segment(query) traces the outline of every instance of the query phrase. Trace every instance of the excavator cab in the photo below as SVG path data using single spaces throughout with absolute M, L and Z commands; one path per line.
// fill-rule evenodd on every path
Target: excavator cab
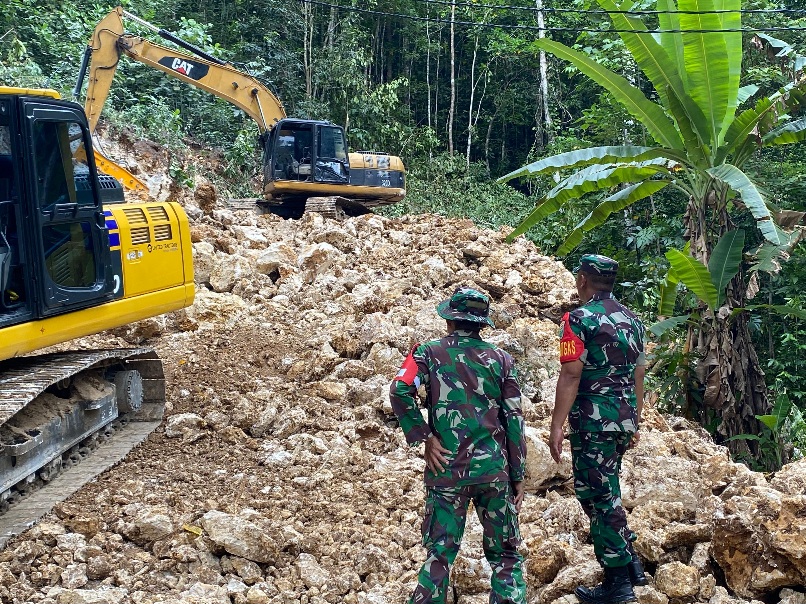
M 26 96 L 13 89 L 0 89 L 0 327 L 34 318 L 43 318 L 94 305 L 112 298 L 114 280 L 109 273 L 110 265 L 108 237 L 94 163 L 75 151 L 80 147 L 91 148 L 90 136 L 84 113 L 78 105 L 45 96 Z
M 349 184 L 349 161 L 344 130 L 331 122 L 291 119 L 281 119 L 272 129 L 265 140 L 264 151 L 264 175 L 267 181 L 295 181 L 309 183 Z

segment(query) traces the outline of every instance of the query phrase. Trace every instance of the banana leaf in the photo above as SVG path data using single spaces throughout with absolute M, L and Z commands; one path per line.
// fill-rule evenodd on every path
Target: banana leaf
M 678 33 L 667 33 L 671 31 L 679 31 L 681 28 L 677 12 L 678 8 L 674 0 L 658 0 L 657 5 L 659 25 L 661 33 L 657 34 L 661 45 L 667 52 L 671 59 L 675 62 L 678 74 L 682 81 L 685 89 L 688 90 L 688 75 L 685 68 L 682 34 Z
M 555 253 L 560 256 L 566 255 L 582 241 L 585 233 L 603 224 L 612 213 L 620 211 L 636 202 L 657 192 L 669 185 L 671 180 L 649 180 L 634 184 L 619 191 L 605 199 L 575 227 Z
M 522 167 L 499 178 L 497 182 L 505 182 L 518 177 L 555 172 L 561 170 L 579 168 L 594 164 L 610 164 L 623 161 L 641 161 L 669 156 L 670 151 L 674 157 L 672 159 L 679 160 L 680 154 L 673 151 L 655 147 L 627 146 L 601 146 L 576 150 L 547 157 Z
M 692 97 L 705 115 L 708 133 L 705 143 L 715 150 L 720 144 L 722 129 L 729 106 L 729 88 L 730 82 L 727 37 L 733 34 L 719 33 L 694 33 L 690 30 L 719 30 L 723 27 L 719 16 L 715 14 L 704 14 L 704 11 L 715 11 L 714 0 L 679 0 L 679 11 L 693 11 L 697 14 L 679 13 L 680 28 L 690 32 L 683 36 L 684 60 L 689 80 L 689 88 Z
M 766 97 L 758 100 L 754 107 L 744 110 L 733 120 L 726 133 L 724 139 L 724 143 L 719 149 L 716 155 L 716 163 L 720 164 L 741 145 L 745 143 L 750 135 L 756 127 L 760 119 L 770 111 L 773 107 L 773 100 Z
M 719 298 L 717 306 L 721 306 L 724 300 L 726 287 L 738 272 L 741 264 L 745 237 L 745 232 L 741 228 L 726 233 L 721 237 L 712 251 L 708 266 L 712 281 L 718 293 Z
M 749 269 L 751 271 L 760 271 L 772 274 L 776 274 L 782 269 L 782 256 L 786 250 L 781 246 L 772 244 L 765 241 L 753 254 L 755 262 Z
M 631 16 L 620 12 L 632 8 L 632 2 L 628 0 L 619 5 L 613 0 L 598 0 L 599 4 L 607 11 L 615 29 L 621 30 L 620 35 L 630 53 L 643 71 L 653 84 L 664 106 L 671 109 L 668 98 L 670 94 L 675 95 L 689 120 L 703 141 L 707 138 L 708 131 L 704 114 L 685 90 L 676 62 L 672 60 L 665 48 L 649 35 L 637 33 L 628 33 L 624 30 L 648 32 L 646 26 L 641 18 Z
M 706 171 L 715 179 L 726 184 L 734 191 L 740 195 L 744 204 L 756 220 L 756 224 L 765 238 L 772 243 L 778 245 L 782 244 L 780 233 L 775 224 L 763 197 L 753 182 L 738 168 L 730 164 L 722 164 Z
M 669 318 L 655 323 L 649 327 L 649 331 L 657 337 L 661 336 L 666 332 L 676 328 L 686 323 L 690 317 L 690 315 L 682 315 Z
M 623 104 L 629 113 L 643 124 L 651 136 L 662 146 L 680 150 L 684 149 L 684 145 L 672 122 L 660 106 L 646 98 L 640 90 L 629 83 L 626 79 L 603 66 L 584 54 L 552 40 L 542 39 L 534 42 L 535 47 L 549 52 L 555 56 L 572 62 L 579 70 L 602 86 L 618 101 Z
M 681 282 L 701 300 L 707 304 L 711 309 L 717 308 L 718 296 L 717 291 L 713 284 L 708 268 L 698 260 L 676 249 L 671 249 L 665 254 L 670 263 Z
M 789 122 L 773 130 L 765 135 L 762 140 L 765 146 L 779 145 L 796 143 L 806 139 L 806 118 L 800 118 L 800 119 Z
M 726 31 L 723 35 L 727 49 L 728 73 L 728 105 L 723 119 L 720 137 L 722 139 L 735 116 L 736 109 L 740 101 L 739 91 L 740 87 L 741 67 L 743 50 L 742 45 L 742 34 L 735 31 Z M 741 15 L 738 11 L 742 9 L 741 0 L 714 0 L 714 6 L 716 10 L 730 11 L 718 15 L 723 30 L 736 30 L 741 28 Z
M 673 91 L 669 90 L 667 98 L 670 112 L 674 117 L 679 131 L 683 138 L 689 155 L 689 163 L 693 163 L 700 166 L 705 166 L 710 165 L 708 158 L 710 155 L 710 150 L 705 142 L 707 134 L 702 135 L 696 131 L 686 111 L 681 102 Z
M 806 321 L 806 312 L 803 308 L 781 305 L 760 304 L 758 305 L 751 305 L 740 308 L 734 309 L 734 312 L 746 310 L 747 311 L 752 311 L 767 310 L 783 316 L 792 316 Z
M 642 181 L 660 173 L 668 173 L 668 169 L 663 164 L 666 160 L 652 160 L 635 164 L 601 166 L 596 165 L 585 168 L 564 180 L 538 201 L 538 206 L 507 236 L 507 241 L 511 241 L 528 230 L 538 222 L 561 208 L 568 201 L 582 196 L 586 194 L 626 182 L 635 181 Z
M 668 316 L 673 315 L 674 311 L 677 294 L 677 286 L 679 283 L 679 279 L 675 274 L 673 269 L 670 269 L 664 281 L 659 288 L 659 307 L 658 314 L 661 316 Z
M 777 433 L 778 429 L 782 426 L 791 413 L 793 405 L 787 394 L 784 392 L 777 396 L 776 401 L 770 414 L 764 415 L 756 415 L 756 418 L 767 426 L 772 432 Z
M 759 88 L 758 86 L 753 84 L 749 84 L 739 88 L 738 95 L 738 103 L 741 104 L 748 100 L 758 92 Z

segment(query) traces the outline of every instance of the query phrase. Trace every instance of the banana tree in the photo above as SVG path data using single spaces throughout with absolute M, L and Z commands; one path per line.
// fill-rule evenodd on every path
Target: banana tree
M 722 238 L 736 232 L 737 221 L 751 215 L 765 243 L 757 250 L 760 257 L 772 257 L 793 246 L 799 236 L 783 229 L 777 222 L 778 210 L 741 168 L 760 147 L 793 143 L 806 139 L 806 119 L 793 117 L 806 101 L 806 81 L 796 82 L 738 112 L 737 107 L 757 92 L 757 87 L 740 87 L 742 51 L 741 13 L 741 6 L 738 0 L 657 0 L 659 29 L 652 32 L 641 18 L 624 12 L 643 7 L 629 1 L 599 0 L 635 61 L 655 88 L 652 100 L 621 76 L 602 66 L 585 54 L 552 40 L 538 40 L 534 47 L 564 59 L 610 92 L 645 129 L 657 144 L 653 146 L 604 146 L 564 153 L 539 160 L 501 177 L 500 182 L 542 174 L 567 175 L 539 200 L 533 212 L 509 235 L 512 239 L 569 203 L 588 193 L 610 193 L 573 229 L 556 253 L 563 256 L 581 243 L 585 233 L 603 224 L 610 215 L 664 189 L 676 190 L 688 200 L 683 222 L 691 257 L 705 270 Z M 745 268 L 741 264 L 733 275 L 724 272 L 715 282 L 700 275 L 710 303 L 704 303 L 697 322 L 690 321 L 689 339 L 698 358 L 697 377 L 703 392 L 703 414 L 719 420 L 717 431 L 726 441 L 736 435 L 757 433 L 760 427 L 756 418 L 770 411 L 764 375 L 750 337 L 747 312 L 733 312 L 746 304 Z M 729 443 L 735 454 L 755 454 L 752 442 L 733 439 Z M 667 292 L 676 292 L 674 274 L 669 276 Z M 685 260 L 673 255 L 672 266 Z M 724 249 L 736 250 L 736 240 Z

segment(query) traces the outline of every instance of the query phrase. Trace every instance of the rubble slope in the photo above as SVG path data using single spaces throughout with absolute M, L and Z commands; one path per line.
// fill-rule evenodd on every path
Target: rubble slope
M 459 285 L 474 286 L 492 295 L 495 325 L 483 335 L 515 356 L 522 381 L 529 447 L 527 495 L 521 515 L 530 603 L 574 602 L 573 587 L 601 579 L 587 535 L 587 521 L 571 493 L 569 453 L 559 465 L 552 461 L 545 443 L 557 369 L 557 320 L 573 303 L 574 279 L 558 261 L 543 255 L 524 238 L 507 245 L 504 232 L 479 229 L 469 221 L 422 215 L 393 219 L 370 215 L 334 222 L 312 213 L 297 221 L 220 207 L 209 189 L 197 186 L 197 200 L 185 203 L 192 221 L 197 288 L 196 302 L 188 309 L 77 342 L 80 347 L 145 344 L 155 347 L 166 364 L 169 402 L 163 426 L 119 464 L 59 506 L 37 526 L 12 541 L 0 555 L 0 601 L 12 603 L 288 603 L 403 604 L 411 590 L 424 555 L 419 534 L 423 500 L 421 448 L 407 446 L 391 412 L 387 386 L 412 344 L 443 335 L 445 325 L 433 309 Z M 766 601 L 804 604 L 806 575 L 806 462 L 792 464 L 770 480 L 737 464 L 699 428 L 648 409 L 641 443 L 626 456 L 623 473 L 624 503 L 639 538 L 635 545 L 653 579 L 638 592 L 641 603 Z M 485 603 L 490 569 L 482 557 L 480 525 L 471 514 L 462 550 L 453 570 L 455 604 Z

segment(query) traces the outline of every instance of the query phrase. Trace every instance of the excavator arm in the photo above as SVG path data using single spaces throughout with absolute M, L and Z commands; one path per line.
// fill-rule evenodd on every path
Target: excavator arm
M 99 22 L 94 31 L 85 55 L 84 67 L 89 56 L 89 79 L 85 107 L 91 131 L 94 130 L 110 89 L 121 55 L 125 54 L 132 59 L 162 71 L 173 77 L 221 98 L 240 108 L 254 120 L 262 133 L 270 130 L 277 121 L 287 116 L 280 100 L 259 80 L 208 54 L 165 30 L 159 29 L 118 6 Z M 162 37 L 193 53 L 187 54 L 153 43 L 139 36 L 125 33 L 123 21 L 124 16 L 131 19 L 152 30 Z M 76 90 L 81 87 L 85 69 L 83 67 Z

